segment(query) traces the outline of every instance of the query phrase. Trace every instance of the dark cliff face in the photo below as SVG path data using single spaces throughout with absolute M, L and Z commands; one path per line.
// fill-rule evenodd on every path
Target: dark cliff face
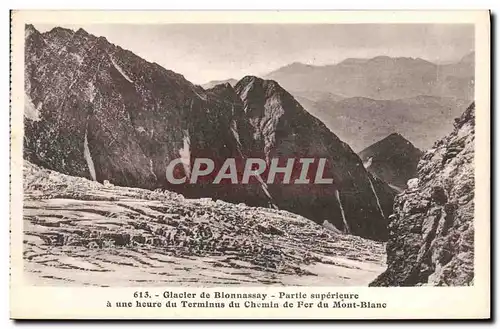
M 115 185 L 170 189 L 191 197 L 212 197 L 234 202 L 244 202 L 250 205 L 267 206 L 271 205 L 296 212 L 320 223 L 326 220 L 355 234 L 378 239 L 386 239 L 386 221 L 384 217 L 389 214 L 392 196 L 385 185 L 367 174 L 358 156 L 319 121 L 304 111 L 291 95 L 274 82 L 246 76 L 234 88 L 229 84 L 218 85 L 208 90 L 195 86 L 178 74 L 146 61 L 128 51 L 109 43 L 105 38 L 92 36 L 81 29 L 76 32 L 59 27 L 42 34 L 29 25 L 26 28 L 25 79 L 25 133 L 24 146 L 25 158 L 38 165 L 67 174 L 103 181 L 108 180 Z M 327 164 L 324 177 L 334 177 L 334 184 L 325 185 L 241 184 L 212 184 L 211 176 L 196 184 L 171 185 L 166 179 L 165 170 L 170 161 L 179 158 L 184 160 L 180 175 L 189 175 L 195 158 L 211 158 L 218 169 L 227 158 L 235 158 L 238 164 L 251 157 L 264 159 L 268 165 L 272 158 L 327 158 Z
M 399 190 L 404 190 L 409 179 L 416 177 L 417 173 L 417 165 L 423 153 L 401 135 L 397 133 L 393 133 L 380 141 L 370 146 L 359 153 L 359 155 L 368 171 Z
M 451 134 L 436 143 L 433 148 L 424 154 L 418 166 L 418 178 L 409 184 L 409 188 L 395 198 L 394 213 L 389 220 L 389 239 L 387 243 L 387 270 L 370 285 L 377 286 L 452 285 L 473 285 L 474 271 L 474 129 L 475 108 L 473 103 L 455 122 L 455 129 Z
M 97 38 L 80 29 L 76 32 L 58 28 L 42 34 L 29 27 L 32 32 L 27 38 L 26 49 L 26 98 L 38 110 L 39 120 L 26 120 L 25 148 L 27 156 L 36 163 L 63 173 L 81 176 L 102 181 L 106 179 L 118 185 L 135 186 L 151 188 L 168 185 L 165 178 L 165 168 L 169 161 L 179 157 L 183 151 L 187 158 L 204 156 L 205 150 L 209 149 L 212 158 L 224 158 L 233 154 L 234 141 L 229 129 L 231 113 L 226 104 L 211 100 L 203 90 L 194 86 L 180 75 L 144 60 L 130 52 L 110 44 L 103 38 Z
M 327 165 L 324 176 L 335 179 L 333 185 L 291 185 L 269 184 L 268 189 L 276 203 L 290 210 L 321 222 L 328 220 L 337 227 L 360 235 L 381 239 L 385 239 L 385 214 L 389 215 L 393 195 L 388 189 L 384 189 L 385 184 L 379 184 L 370 179 L 359 158 L 350 147 L 335 136 L 323 123 L 306 112 L 295 99 L 275 82 L 254 77 L 244 77 L 234 88 L 242 99 L 247 120 L 251 126 L 252 144 L 248 153 L 257 155 L 267 160 L 273 158 L 285 159 L 294 158 L 327 158 Z M 347 223 L 342 222 L 344 217 Z

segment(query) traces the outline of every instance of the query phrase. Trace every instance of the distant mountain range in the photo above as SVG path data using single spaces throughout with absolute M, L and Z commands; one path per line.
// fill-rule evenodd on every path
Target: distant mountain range
M 453 97 L 470 101 L 474 99 L 474 60 L 475 54 L 471 53 L 463 57 L 460 61 L 451 64 L 439 65 L 419 58 L 379 56 L 369 59 L 350 58 L 334 65 L 317 66 L 298 63 L 294 63 L 278 69 L 266 75 L 265 78 L 275 80 L 292 93 L 299 92 L 326 92 L 338 95 L 345 98 L 352 97 L 364 97 L 368 98 L 390 100 L 413 97 L 421 95 L 430 95 L 442 97 Z
M 217 85 L 228 83 L 233 87 L 237 85 L 238 80 L 234 79 L 230 78 L 232 79 L 220 80 L 215 80 L 209 81 L 209 82 L 202 85 L 203 88 L 206 89 L 210 89 L 216 86 Z
M 466 100 L 449 97 L 427 96 L 422 95 L 409 98 L 390 100 L 378 100 L 362 97 L 354 97 L 334 101 L 328 93 L 325 98 L 319 98 L 316 102 L 296 96 L 306 110 L 324 122 L 327 126 L 331 130 L 358 152 L 388 135 L 395 132 L 403 132 L 405 137 L 421 149 L 427 149 L 432 147 L 433 143 L 449 133 L 453 128 L 453 119 L 461 114 L 461 110 L 470 103 Z
M 404 132 L 405 136 L 420 149 L 430 148 L 434 142 L 451 132 L 453 119 L 461 114 L 460 110 L 470 104 L 474 97 L 474 83 L 475 53 L 471 52 L 455 63 L 437 64 L 418 58 L 379 56 L 371 59 L 349 58 L 335 65 L 316 66 L 299 63 L 293 63 L 269 73 L 265 77 L 276 81 L 286 88 L 306 110 L 324 122 L 326 126 L 358 152 L 393 132 Z M 234 86 L 237 80 L 229 79 L 221 81 L 212 81 L 202 86 L 210 89 L 213 85 L 226 82 Z

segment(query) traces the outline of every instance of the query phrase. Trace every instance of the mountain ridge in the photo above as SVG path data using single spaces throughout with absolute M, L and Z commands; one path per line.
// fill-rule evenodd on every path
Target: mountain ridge
M 234 87 L 238 81 L 238 80 L 231 78 L 223 80 L 212 80 L 208 82 L 201 85 L 204 89 L 210 89 L 218 85 L 229 83 L 230 85 Z
M 473 57 L 473 53 L 468 53 L 460 60 L 452 64 L 440 65 L 420 58 L 379 56 L 371 58 L 348 58 L 336 64 L 320 65 L 316 66 L 299 63 L 295 63 L 281 67 L 267 74 L 265 78 L 276 80 L 293 94 L 297 91 L 323 91 L 343 95 L 347 97 L 362 96 L 377 99 L 394 99 L 424 95 L 450 96 L 469 100 L 473 100 L 473 90 L 474 70 L 473 66 L 465 65 L 463 59 L 468 58 L 467 65 Z
M 72 33 L 57 29 L 43 35 L 28 28 L 26 44 L 26 94 L 27 104 L 38 110 L 39 120 L 25 117 L 25 157 L 37 165 L 67 174 L 119 185 L 152 189 L 164 188 L 195 198 L 211 197 L 236 203 L 247 202 L 251 205 L 267 206 L 271 204 L 295 211 L 321 224 L 326 220 L 338 228 L 362 236 L 382 240 L 386 238 L 386 216 L 390 211 L 393 195 L 381 181 L 374 180 L 364 168 L 358 156 L 320 121 L 312 116 L 277 82 L 248 76 L 240 80 L 234 88 L 228 83 L 206 90 L 188 81 L 181 75 L 144 60 L 131 52 L 80 30 Z M 325 172 L 335 178 L 335 186 L 266 184 L 262 183 L 244 185 L 212 184 L 209 177 L 198 185 L 173 185 L 165 178 L 165 167 L 171 160 L 180 158 L 182 162 L 181 175 L 190 175 L 196 158 L 211 158 L 218 168 L 226 158 L 235 158 L 238 163 L 254 156 L 264 159 L 276 158 L 327 158 L 329 165 Z

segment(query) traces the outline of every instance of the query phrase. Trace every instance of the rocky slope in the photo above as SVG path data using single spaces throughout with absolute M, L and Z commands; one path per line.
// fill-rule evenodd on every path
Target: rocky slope
M 250 130 L 253 137 L 246 153 L 265 159 L 277 158 L 282 160 L 293 158 L 297 161 L 301 158 L 326 158 L 329 165 L 327 168 L 328 176 L 334 179 L 333 185 L 292 184 L 288 185 L 276 184 L 269 184 L 267 188 L 276 203 L 286 209 L 314 219 L 321 224 L 325 218 L 338 228 L 364 236 L 379 239 L 385 239 L 385 230 L 379 227 L 385 223 L 385 215 L 390 211 L 393 195 L 385 189 L 382 182 L 374 182 L 364 168 L 360 159 L 349 146 L 336 137 L 322 122 L 308 114 L 293 97 L 275 82 L 252 77 L 245 77 L 236 84 L 235 90 L 242 100 L 246 117 L 251 126 Z M 292 178 L 298 178 L 300 170 L 293 170 Z M 309 174 L 310 180 L 314 179 L 313 170 Z M 280 165 L 285 165 L 286 161 L 280 161 Z
M 327 229 L 303 217 L 288 212 L 204 199 L 185 199 L 182 195 L 166 191 L 153 191 L 136 188 L 118 187 L 107 183 L 103 184 L 83 178 L 69 176 L 42 168 L 25 161 L 24 172 L 24 253 L 26 279 L 36 285 L 145 286 L 158 285 L 204 286 L 251 285 L 357 286 L 366 285 L 384 270 L 385 257 L 382 243 L 373 241 Z
M 101 182 L 107 180 L 116 185 L 151 189 L 160 188 L 176 191 L 193 198 L 208 197 L 258 206 L 272 206 L 293 211 L 322 224 L 326 220 L 339 229 L 366 237 L 383 240 L 387 238 L 386 217 L 390 211 L 393 197 L 383 182 L 376 180 L 365 170 L 359 157 L 318 120 L 307 113 L 293 97 L 275 82 L 248 76 L 239 81 L 234 88 L 228 83 L 206 90 L 194 85 L 178 74 L 146 61 L 128 51 L 109 43 L 105 38 L 92 36 L 81 29 L 77 31 L 59 28 L 40 34 L 32 25 L 26 25 L 25 73 L 25 158 L 38 165 L 66 174 L 83 177 Z M 259 181 L 247 185 L 213 184 L 213 175 L 197 184 L 172 185 L 166 180 L 165 169 L 170 160 L 181 158 L 184 165 L 177 174 L 189 176 L 195 158 L 211 158 L 218 170 L 226 158 L 235 158 L 239 164 L 249 157 L 258 157 L 269 163 L 271 158 L 328 158 L 325 177 L 334 177 L 334 185 L 304 185 L 264 184 Z
M 417 173 L 417 165 L 423 152 L 413 146 L 410 142 L 401 135 L 397 133 L 393 133 L 380 141 L 370 146 L 359 153 L 359 155 L 368 171 L 381 179 L 400 191 L 407 187 L 407 181 L 412 178 L 416 177 Z
M 472 285 L 474 277 L 474 132 L 475 107 L 473 103 L 455 122 L 455 128 L 452 133 L 436 143 L 433 148 L 424 154 L 418 166 L 418 178 L 409 182 L 409 188 L 395 198 L 394 213 L 390 218 L 389 227 L 389 240 L 387 244 L 387 270 L 373 282 L 371 286 L 458 285 Z

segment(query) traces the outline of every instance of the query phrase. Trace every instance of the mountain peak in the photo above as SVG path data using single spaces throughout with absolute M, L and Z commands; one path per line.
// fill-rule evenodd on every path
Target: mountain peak
M 31 24 L 26 24 L 25 26 L 25 30 L 32 31 L 37 31 L 35 27 Z
M 85 30 L 83 28 L 79 28 L 76 32 L 76 34 L 83 35 L 89 35 L 89 33 Z
M 391 185 L 396 187 L 402 190 L 406 188 L 406 182 L 410 179 L 416 176 L 418 162 L 423 153 L 399 133 L 394 132 L 383 139 L 371 145 L 358 154 L 364 163 L 370 165 L 365 165 L 367 169 L 373 174 Z
M 286 106 L 285 110 L 296 109 L 295 103 L 296 103 L 292 95 L 287 92 L 279 83 L 274 80 L 269 79 L 265 79 L 255 76 L 248 75 L 242 78 L 235 86 L 235 90 L 242 100 L 249 99 L 253 99 L 251 102 L 255 101 L 260 102 L 264 98 L 268 99 L 273 98 L 280 102 L 286 102 L 290 104 L 294 103 L 294 106 Z
M 54 35 L 73 35 L 75 32 L 72 30 L 67 28 L 63 28 L 58 26 L 56 27 L 55 27 L 49 31 L 43 34 Z
M 211 88 L 204 89 L 206 90 L 207 94 L 211 94 L 219 98 L 236 103 L 240 102 L 239 96 L 238 96 L 230 82 L 226 82 L 226 83 L 217 84 Z
M 259 86 L 267 92 L 274 91 L 281 91 L 286 92 L 279 84 L 279 83 L 274 80 L 268 79 L 263 79 L 259 77 L 251 75 L 248 75 L 244 77 L 236 84 L 235 89 L 238 90 L 244 88 L 245 86 L 249 87 L 253 85 Z
M 27 38 L 34 33 L 38 33 L 39 34 L 38 30 L 31 24 L 26 24 L 25 27 L 25 38 Z
M 408 140 L 404 138 L 401 134 L 397 132 L 394 132 L 392 133 L 385 138 L 386 139 L 399 140 L 403 140 L 409 142 Z
M 256 76 L 251 75 L 247 75 L 240 79 L 238 83 L 241 83 L 246 84 L 252 82 L 261 82 L 265 80 L 261 78 Z
M 394 132 L 389 135 L 383 139 L 372 145 L 375 145 L 379 143 L 383 145 L 384 144 L 389 144 L 393 146 L 400 146 L 407 145 L 413 148 L 417 149 L 411 142 L 398 132 Z
M 236 79 L 230 78 L 226 80 L 212 80 L 202 85 L 203 88 L 207 90 L 213 88 L 218 85 L 225 84 L 229 84 L 233 87 L 235 86 L 238 81 Z
M 229 89 L 233 89 L 233 85 L 232 84 L 228 82 L 224 82 L 224 83 L 217 84 L 210 88 L 206 90 L 218 90 Z

